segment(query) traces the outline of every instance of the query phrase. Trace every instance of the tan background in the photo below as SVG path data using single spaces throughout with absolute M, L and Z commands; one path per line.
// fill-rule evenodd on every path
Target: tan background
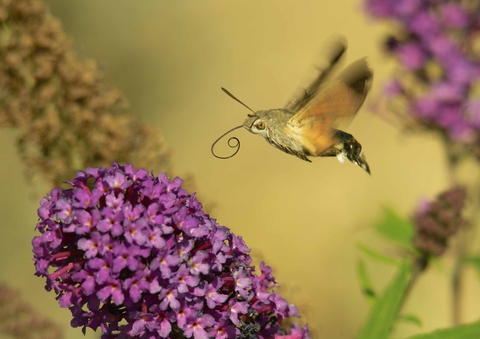
M 372 172 L 371 178 L 351 163 L 342 165 L 334 159 L 316 159 L 310 164 L 272 148 L 261 138 L 242 130 L 237 133 L 242 142 L 242 149 L 236 157 L 227 161 L 218 160 L 210 154 L 211 143 L 226 130 L 242 123 L 248 111 L 219 91 L 223 85 L 255 110 L 281 107 L 303 79 L 320 46 L 333 34 L 343 34 L 349 41 L 348 62 L 366 55 L 375 71 L 373 96 L 378 92 L 392 65 L 380 54 L 378 46 L 385 29 L 364 16 L 360 1 L 216 0 L 128 0 L 49 0 L 52 12 L 62 20 L 65 31 L 74 38 L 75 46 L 83 56 L 97 59 L 108 74 L 108 81 L 119 86 L 131 101 L 131 112 L 163 133 L 167 144 L 174 152 L 173 164 L 178 173 L 194 173 L 202 200 L 218 204 L 211 216 L 245 238 L 255 257 L 263 259 L 271 266 L 289 301 L 300 306 L 317 338 L 352 338 L 367 317 L 368 307 L 358 287 L 355 269 L 360 254 L 355 245 L 359 241 L 377 246 L 393 254 L 394 250 L 384 245 L 370 229 L 379 216 L 382 205 L 391 204 L 405 215 L 411 212 L 420 197 L 433 195 L 447 186 L 442 147 L 432 135 L 406 136 L 363 108 L 348 130 L 363 144 Z M 0 280 L 11 283 L 46 314 L 66 326 L 68 339 L 83 337 L 79 329 L 68 329 L 69 311 L 58 307 L 52 294 L 44 292 L 42 280 L 33 276 L 30 242 L 33 237 L 39 193 L 24 185 L 23 168 L 15 150 L 15 131 L 1 130 L 0 193 Z M 430 269 L 415 288 L 405 310 L 423 319 L 422 332 L 449 325 L 448 258 L 447 263 Z M 467 271 L 466 321 L 476 320 L 479 313 L 478 298 L 480 293 L 474 272 Z M 392 277 L 393 269 L 369 261 L 375 285 L 381 288 Z M 412 324 L 401 324 L 393 337 L 401 338 L 419 331 Z M 89 331 L 86 338 L 96 337 Z

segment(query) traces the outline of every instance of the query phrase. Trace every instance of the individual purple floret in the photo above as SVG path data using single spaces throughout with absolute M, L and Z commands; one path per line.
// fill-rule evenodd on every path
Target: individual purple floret
M 376 111 L 382 114 L 393 112 L 408 129 L 421 127 L 440 132 L 448 140 L 463 145 L 480 159 L 480 112 L 477 105 L 480 85 L 480 3 L 476 1 L 418 0 L 365 0 L 366 9 L 372 16 L 390 22 L 392 29 L 385 41 L 386 50 L 399 61 L 399 66 L 390 83 L 385 89 L 385 97 L 380 100 Z
M 121 166 L 115 163 L 109 168 L 92 168 L 78 172 L 74 180 L 67 183 L 72 187 L 64 190 L 56 188 L 42 200 L 38 213 L 40 220 L 36 227 L 41 234 L 32 240 L 36 275 L 46 277 L 46 290 L 55 290 L 60 306 L 71 309 L 73 317 L 71 326 L 96 329 L 100 327 L 104 338 L 183 338 L 206 339 L 242 338 L 246 339 L 284 337 L 288 339 L 290 334 L 279 333 L 280 325 L 285 318 L 298 315 L 295 307 L 289 304 L 272 290 L 277 285 L 269 267 L 261 263 L 259 276 L 255 274 L 248 248 L 241 237 L 237 236 L 203 212 L 201 204 L 181 187 L 182 180 L 178 178 L 171 181 L 163 173 L 156 177 L 143 170 L 135 170 L 131 165 Z M 308 338 L 308 330 L 294 327 L 292 334 L 297 339 Z

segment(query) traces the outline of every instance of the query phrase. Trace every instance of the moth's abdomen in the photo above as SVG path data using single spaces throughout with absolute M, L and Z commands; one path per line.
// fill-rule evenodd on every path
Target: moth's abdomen
M 371 174 L 369 166 L 367 162 L 361 145 L 351 134 L 344 132 L 340 130 L 335 130 L 335 136 L 338 141 L 335 145 L 329 148 L 319 156 L 325 157 L 330 156 L 335 156 L 339 157 L 339 161 L 342 157 L 346 157 L 350 161 L 356 164 L 360 167 L 364 169 L 368 174 Z

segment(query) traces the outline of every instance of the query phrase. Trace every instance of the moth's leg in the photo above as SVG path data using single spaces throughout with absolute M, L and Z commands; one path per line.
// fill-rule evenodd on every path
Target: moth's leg
M 336 143 L 328 148 L 318 156 L 325 157 L 336 157 L 343 152 L 344 152 L 344 144 L 349 142 L 349 137 L 354 138 L 351 135 L 342 131 L 334 129 L 334 138 L 336 141 Z
M 335 146 L 337 146 L 338 145 L 333 145 L 320 154 L 319 156 L 324 157 L 336 157 L 339 153 L 343 152 Z

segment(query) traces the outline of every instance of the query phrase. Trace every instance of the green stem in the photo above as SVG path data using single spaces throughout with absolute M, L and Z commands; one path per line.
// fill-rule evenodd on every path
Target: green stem
M 460 230 L 458 235 L 454 252 L 455 259 L 454 260 L 454 266 L 452 274 L 452 321 L 455 326 L 460 324 L 461 320 L 461 315 L 462 305 L 461 307 L 462 295 L 463 269 L 462 263 L 465 252 L 466 231 Z M 448 138 L 444 138 L 444 145 L 447 155 L 447 169 L 449 176 L 450 185 L 451 187 L 456 185 L 458 181 L 456 175 L 456 169 L 459 159 L 457 152 L 455 152 L 454 147 Z
M 429 262 L 429 255 L 424 253 L 413 259 L 413 264 L 411 277 L 404 294 L 401 306 L 402 308 L 404 303 L 407 299 L 417 279 L 421 274 L 427 267 Z
M 476 231 L 476 222 L 480 215 L 480 196 L 475 192 L 478 192 L 480 185 L 477 183 L 472 190 L 474 192 L 473 201 L 474 205 L 473 205 L 469 220 L 470 220 L 464 228 L 460 230 L 457 236 L 457 242 L 455 248 L 455 258 L 452 282 L 452 299 L 453 297 L 452 320 L 454 325 L 459 325 L 461 322 L 461 296 L 463 276 L 463 266 L 473 240 L 475 237 L 473 233 Z
M 458 151 L 448 138 L 444 137 L 444 145 L 447 157 L 447 168 L 450 184 L 450 186 L 454 186 L 458 184 L 458 179 L 456 175 L 456 168 L 460 160 L 460 156 Z
M 457 235 L 457 242 L 454 266 L 453 270 L 452 283 L 452 321 L 454 326 L 461 324 L 462 315 L 461 311 L 462 311 L 461 303 L 462 297 L 463 270 L 463 260 L 465 252 L 465 244 L 467 237 L 467 232 L 460 231 L 461 233 Z

